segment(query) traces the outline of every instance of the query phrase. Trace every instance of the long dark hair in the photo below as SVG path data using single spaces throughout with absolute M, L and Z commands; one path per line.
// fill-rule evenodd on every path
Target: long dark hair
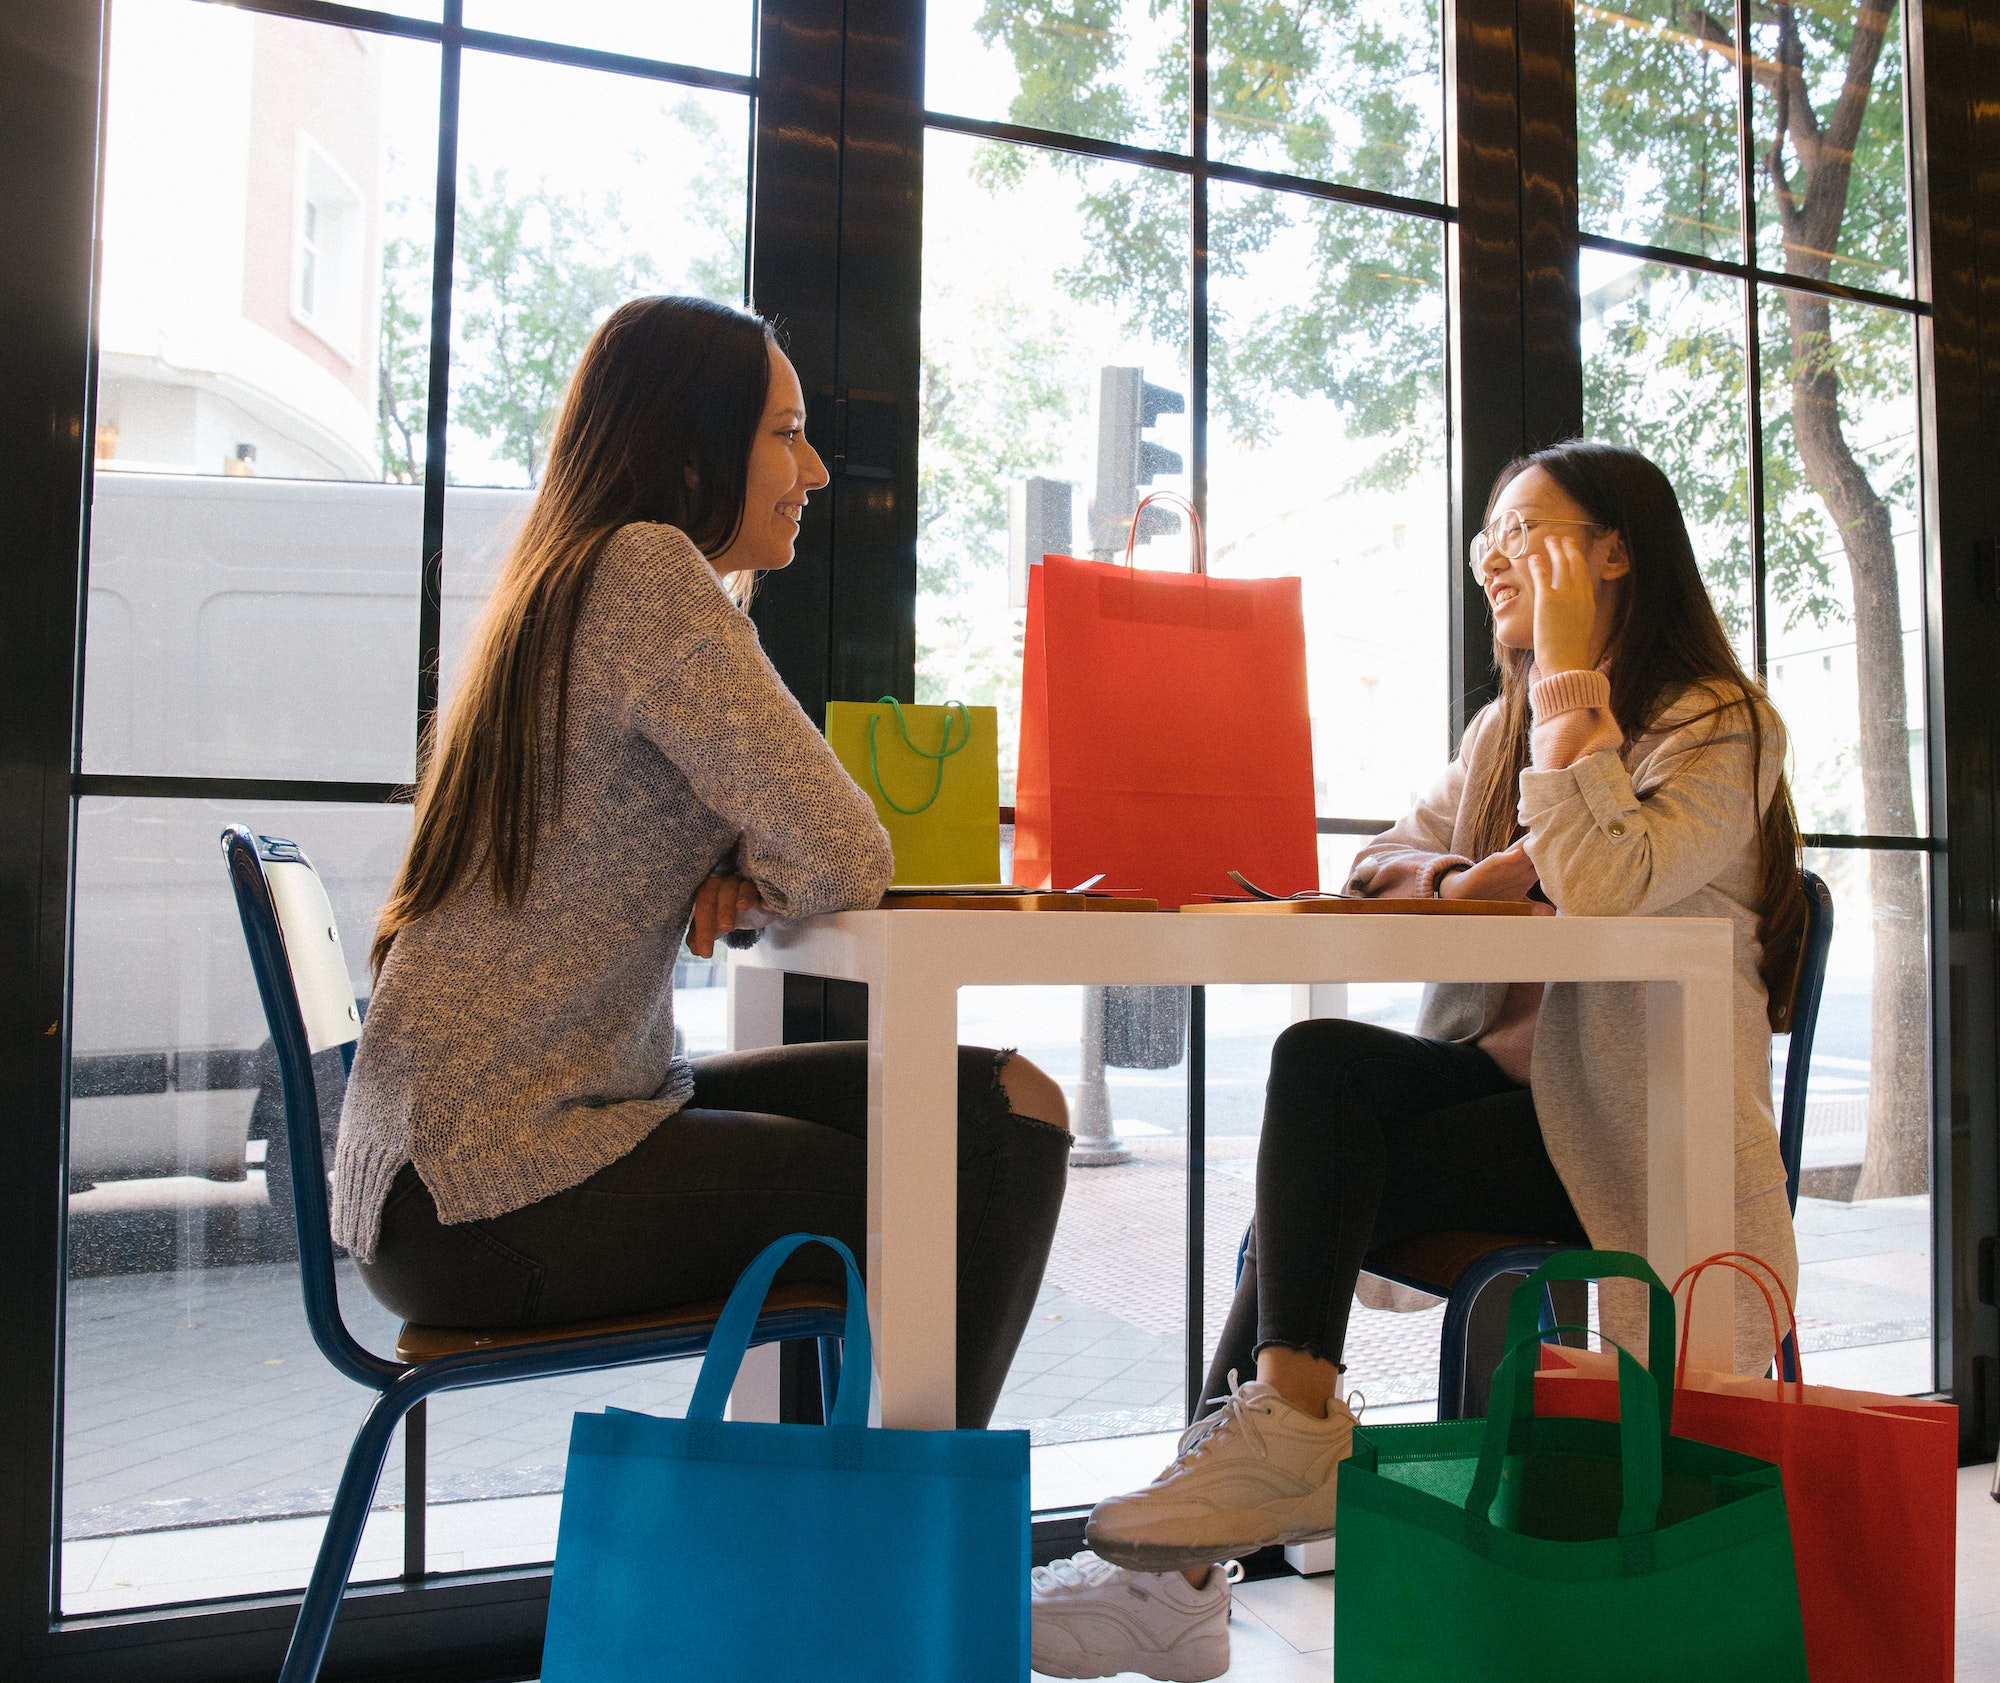
M 442 901 L 483 860 L 496 901 L 519 906 L 531 878 L 544 781 L 544 712 L 554 702 L 548 786 L 560 801 L 569 660 L 574 633 L 598 556 L 613 533 L 630 522 L 675 525 L 707 556 L 726 550 L 742 525 L 750 454 L 768 401 L 772 328 L 757 316 L 695 297 L 647 297 L 621 305 L 594 333 L 572 378 L 554 431 L 543 479 L 473 637 L 469 663 L 443 729 L 422 742 L 413 835 L 397 881 L 378 924 L 370 959 L 378 972 L 398 931 Z
M 1542 468 L 1590 520 L 1620 534 L 1629 560 L 1608 641 L 1612 713 L 1629 743 L 1691 690 L 1706 690 L 1715 705 L 1676 724 L 1687 725 L 1741 710 L 1747 720 L 1753 747 L 1753 801 L 1775 716 L 1762 686 L 1745 673 L 1706 592 L 1675 490 L 1661 468 L 1634 450 L 1601 441 L 1573 440 L 1517 458 L 1501 470 L 1487 502 L 1487 520 L 1505 488 L 1530 467 Z M 1775 1032 L 1787 1032 L 1803 949 L 1807 910 L 1800 874 L 1800 840 L 1792 798 L 1781 768 L 1773 796 L 1762 815 L 1759 834 L 1758 931 L 1769 1021 Z M 1495 657 L 1502 681 L 1497 717 L 1483 735 L 1480 763 L 1465 794 L 1474 854 L 1481 858 L 1510 846 L 1521 832 L 1517 814 L 1519 776 L 1530 762 L 1529 651 L 1503 647 L 1495 640 Z

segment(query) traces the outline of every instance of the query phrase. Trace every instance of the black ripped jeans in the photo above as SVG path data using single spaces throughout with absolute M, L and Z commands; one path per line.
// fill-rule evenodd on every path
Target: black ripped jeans
M 866 1044 L 834 1041 L 697 1059 L 693 1097 L 628 1153 L 573 1187 L 496 1218 L 445 1225 L 414 1167 L 403 1167 L 384 1207 L 376 1257 L 359 1268 L 370 1293 L 405 1319 L 436 1326 L 529 1326 L 624 1315 L 727 1295 L 741 1272 L 770 1241 L 799 1230 L 840 1237 L 866 1267 Z M 999 1078 L 1009 1054 L 965 1046 L 959 1050 L 958 1295 L 958 1423 L 983 1428 L 992 1413 L 1036 1299 L 1063 1197 L 1070 1137 L 1063 1129 L 1011 1113 Z M 808 1247 L 785 1265 L 779 1281 L 841 1283 L 840 1261 L 822 1247 Z
M 1530 1089 L 1513 1082 L 1486 1053 L 1471 1045 L 1423 1039 L 1361 1022 L 1325 1018 L 1294 1024 L 1274 1045 L 1257 1167 L 1256 1217 L 1235 1296 L 1205 1387 L 1204 1406 L 1227 1394 L 1229 1372 L 1252 1377 L 1257 1350 L 1276 1344 L 1341 1363 L 1355 1283 L 1368 1254 L 1387 1244 L 1437 1231 L 1468 1230 L 1534 1235 L 1552 1242 L 1584 1243 L 1583 1230 L 1543 1144 Z

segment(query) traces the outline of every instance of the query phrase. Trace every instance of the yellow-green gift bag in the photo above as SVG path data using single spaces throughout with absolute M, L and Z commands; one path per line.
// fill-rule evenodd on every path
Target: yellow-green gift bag
M 949 702 L 942 706 L 908 705 L 886 696 L 877 703 L 830 702 L 827 709 L 826 738 L 843 765 L 872 800 L 894 848 L 896 885 L 995 882 L 999 872 L 999 833 L 997 709 Z

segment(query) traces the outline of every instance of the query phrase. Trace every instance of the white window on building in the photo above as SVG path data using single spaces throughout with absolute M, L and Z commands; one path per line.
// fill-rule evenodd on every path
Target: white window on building
M 362 254 L 364 235 L 363 199 L 353 181 L 321 146 L 302 131 L 297 135 L 292 278 L 292 316 L 350 361 L 358 356 L 363 293 Z

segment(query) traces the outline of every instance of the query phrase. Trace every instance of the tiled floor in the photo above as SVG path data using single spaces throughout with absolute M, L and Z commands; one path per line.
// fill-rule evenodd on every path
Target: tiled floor
M 1236 1591 L 1231 1623 L 1232 1657 L 1227 1683 L 1328 1683 L 1335 1677 L 1333 1649 L 1337 1574 L 1308 1579 L 1289 1577 L 1242 1585 Z M 1965 1468 L 1960 1473 L 1957 1596 L 1957 1683 L 2000 1683 L 2000 1506 L 1988 1495 L 1994 1469 L 1989 1465 Z

